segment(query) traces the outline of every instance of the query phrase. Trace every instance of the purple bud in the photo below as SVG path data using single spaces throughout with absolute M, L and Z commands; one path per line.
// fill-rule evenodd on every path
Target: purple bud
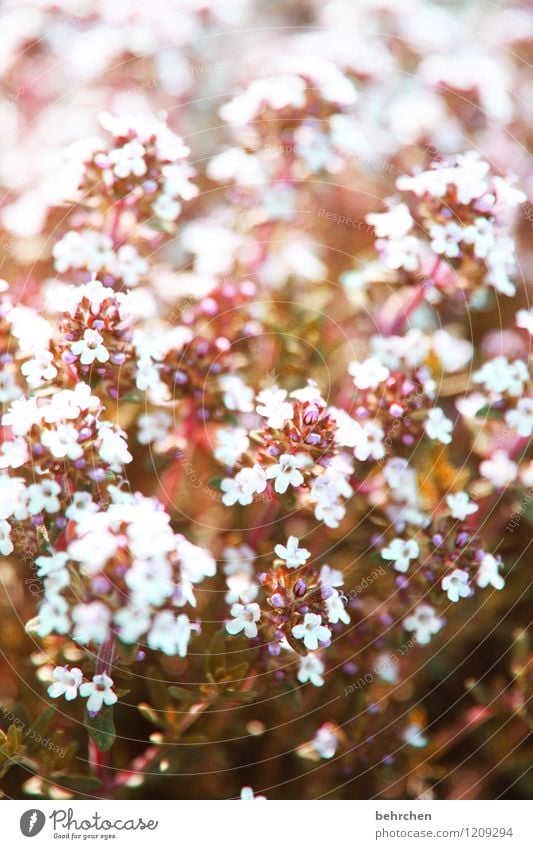
M 285 606 L 285 602 L 281 594 L 279 593 L 274 593 L 271 597 L 271 603 L 272 603 L 274 607 L 281 608 Z
M 56 525 L 59 529 L 63 529 L 66 527 L 67 523 L 67 519 L 64 517 L 58 517 L 56 520 Z
M 312 445 L 317 445 L 321 443 L 322 438 L 320 434 L 314 433 L 310 433 L 305 439 L 305 443 Z
M 76 460 L 75 460 L 73 464 L 75 468 L 80 469 L 84 469 L 86 465 L 86 461 L 83 457 Z
M 355 674 L 357 672 L 358 668 L 356 663 L 352 661 L 348 661 L 350 662 L 345 663 L 343 667 L 343 670 L 346 674 L 351 675 Z
M 303 420 L 306 425 L 312 425 L 316 423 L 320 415 L 320 411 L 318 407 L 314 404 L 310 404 L 305 411 L 303 415 Z
M 304 580 L 298 579 L 294 586 L 294 592 L 295 596 L 299 597 L 303 597 L 307 590 L 307 585 Z
M 456 543 L 458 546 L 463 547 L 467 545 L 470 539 L 470 537 L 468 533 L 464 531 L 463 531 L 458 534 L 456 539 Z
M 175 383 L 179 385 L 183 385 L 187 383 L 188 381 L 188 377 L 186 373 L 178 370 L 174 372 L 173 378 Z
M 112 354 L 110 359 L 111 359 L 112 364 L 117 365 L 123 365 L 126 360 L 126 355 L 121 352 L 117 352 Z
M 136 660 L 138 661 L 142 661 L 145 659 L 146 655 L 146 653 L 145 652 L 141 650 L 142 651 L 138 651 L 136 655 Z
M 63 361 L 68 364 L 72 364 L 72 363 L 76 362 L 77 358 L 71 351 L 65 351 L 62 356 Z
M 432 540 L 433 544 L 438 547 L 438 546 L 442 545 L 443 541 L 443 538 L 441 534 L 438 533 L 433 535 Z
M 104 328 L 104 324 L 103 320 L 99 319 L 97 319 L 93 321 L 93 326 L 92 324 L 93 329 L 99 331 Z

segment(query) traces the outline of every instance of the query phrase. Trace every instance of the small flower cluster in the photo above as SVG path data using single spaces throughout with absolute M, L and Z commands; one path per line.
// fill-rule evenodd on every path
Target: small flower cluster
M 38 574 L 43 580 L 45 595 L 39 612 L 37 632 L 42 638 L 53 632 L 63 635 L 71 634 L 73 640 L 83 645 L 104 643 L 114 635 L 125 644 L 135 644 L 144 637 L 149 648 L 170 655 L 185 656 L 192 631 L 197 627 L 191 623 L 187 614 L 177 612 L 186 605 L 196 606 L 194 585 L 215 574 L 216 564 L 207 551 L 191 544 L 181 535 L 174 534 L 169 525 L 170 518 L 153 499 L 129 495 L 112 490 L 111 495 L 118 499 L 103 512 L 88 497 L 77 500 L 81 503 L 67 529 L 67 538 L 72 538 L 65 549 L 37 559 Z
M 198 190 L 191 181 L 194 171 L 186 161 L 189 150 L 180 137 L 172 132 L 165 121 L 147 117 L 118 117 L 104 112 L 101 117 L 102 126 L 111 136 L 112 140 L 109 145 L 99 139 L 94 139 L 89 153 L 84 150 L 78 187 L 81 197 L 100 198 L 104 204 L 120 204 L 128 208 L 135 207 L 137 215 L 150 222 L 173 223 L 180 214 L 183 202 L 195 197 Z M 56 262 L 59 260 L 61 271 L 71 267 L 79 268 L 86 253 L 85 244 L 73 266 L 71 256 L 80 241 L 68 235 L 56 250 Z M 103 263 L 98 270 L 111 263 L 110 274 L 121 260 L 119 251 L 115 256 L 106 253 L 112 247 L 98 236 L 89 249 L 89 258 Z M 135 262 L 136 255 L 130 250 L 122 254 L 122 262 L 127 266 Z M 75 150 L 72 155 L 80 155 L 81 151 Z
M 515 188 L 511 182 L 491 173 L 489 164 L 473 151 L 452 158 L 434 161 L 429 170 L 397 178 L 396 187 L 408 197 L 406 201 L 390 200 L 388 212 L 368 214 L 367 221 L 374 226 L 378 240 L 375 244 L 387 269 L 401 272 L 408 279 L 412 276 L 425 279 L 434 284 L 437 292 L 475 291 L 484 286 L 491 286 L 496 292 L 509 296 L 515 295 L 516 290 L 511 278 L 516 269 L 514 243 L 507 230 L 514 209 L 526 199 L 524 193 Z
M 300 546 L 299 539 L 291 535 L 285 545 L 275 545 L 276 558 L 270 571 L 259 574 L 259 586 L 250 579 L 250 571 L 243 571 L 243 560 L 250 570 L 254 551 L 242 547 L 238 553 L 233 550 L 228 585 L 231 589 L 228 602 L 236 596 L 241 600 L 232 602 L 230 613 L 232 618 L 226 625 L 227 632 L 232 635 L 242 634 L 260 645 L 265 658 L 278 658 L 282 652 L 297 652 L 301 657 L 296 679 L 301 683 L 311 682 L 316 687 L 322 686 L 325 667 L 320 651 L 330 646 L 333 634 L 332 628 L 340 623 L 349 624 L 351 620 L 341 590 L 344 583 L 342 573 L 325 564 L 318 568 L 308 561 L 312 552 Z

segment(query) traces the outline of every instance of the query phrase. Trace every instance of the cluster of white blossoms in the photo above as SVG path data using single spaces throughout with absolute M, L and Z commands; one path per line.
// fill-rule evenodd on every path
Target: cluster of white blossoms
M 173 533 L 170 527 L 170 518 L 157 501 L 139 495 L 135 496 L 112 489 L 110 493 L 116 501 L 100 511 L 89 498 L 79 498 L 74 521 L 74 537 L 64 550 L 37 558 L 38 575 L 43 581 L 45 591 L 35 628 L 41 638 L 51 633 L 68 634 L 81 645 L 99 645 L 114 637 L 131 646 L 143 640 L 148 648 L 170 655 L 185 656 L 191 635 L 198 627 L 182 609 L 197 606 L 193 586 L 216 573 L 216 562 L 207 551 L 188 542 L 182 535 Z
M 157 219 L 163 222 L 174 222 L 181 213 L 183 201 L 188 201 L 197 195 L 198 189 L 191 181 L 194 171 L 187 160 L 190 151 L 181 138 L 170 129 L 165 121 L 148 116 L 115 116 L 106 112 L 101 115 L 101 125 L 112 136 L 112 143 L 108 144 L 100 139 L 93 139 L 89 153 L 85 152 L 79 189 L 86 192 L 95 188 L 101 182 L 107 191 L 126 207 L 142 207 L 148 220 Z M 105 241 L 98 240 L 98 253 L 113 264 L 123 262 L 127 265 L 136 259 L 127 251 L 120 256 L 105 258 Z M 67 244 L 61 247 L 55 259 L 63 265 L 71 247 Z M 77 149 L 72 154 L 80 154 Z
M 367 221 L 374 226 L 377 237 L 376 246 L 386 267 L 394 271 L 399 270 L 432 278 L 437 288 L 455 287 L 462 267 L 468 263 L 478 265 L 480 282 L 510 297 L 516 292 L 512 277 L 516 270 L 515 247 L 508 230 L 514 209 L 527 198 L 524 193 L 515 188 L 512 181 L 492 174 L 488 163 L 474 150 L 453 158 L 434 162 L 429 170 L 421 171 L 413 176 L 405 175 L 397 178 L 396 185 L 407 200 L 390 199 L 388 212 L 368 214 Z M 443 266 L 437 274 L 438 262 Z
M 73 389 L 63 389 L 50 396 L 40 397 L 33 395 L 17 398 L 2 417 L 2 425 L 10 430 L 12 436 L 3 442 L 0 457 L 0 468 L 13 470 L 31 467 L 39 476 L 52 470 L 57 471 L 59 464 L 64 468 L 67 461 L 71 467 L 73 476 L 98 481 L 104 480 L 109 472 L 119 473 L 132 458 L 128 448 L 126 436 L 120 427 L 100 417 L 103 409 L 99 398 L 92 394 L 89 385 L 79 381 Z
M 105 673 L 94 674 L 91 681 L 83 681 L 83 671 L 77 667 L 70 667 L 57 666 L 52 673 L 53 683 L 49 686 L 47 691 L 50 698 L 59 698 L 63 696 L 67 702 L 73 701 L 78 695 L 87 699 L 86 708 L 88 713 L 93 716 L 99 713 L 104 706 L 111 706 L 119 700 L 113 689 L 113 679 Z

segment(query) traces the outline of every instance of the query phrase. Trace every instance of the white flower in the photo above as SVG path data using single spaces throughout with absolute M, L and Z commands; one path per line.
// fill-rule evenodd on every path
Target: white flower
M 223 492 L 222 501 L 226 506 L 231 506 L 237 502 L 243 506 L 251 504 L 255 493 L 261 493 L 266 489 L 267 481 L 265 472 L 257 462 L 252 468 L 245 468 L 241 469 L 234 479 L 228 478 L 223 479 L 220 486 Z
M 39 607 L 37 633 L 39 637 L 43 638 L 54 632 L 61 635 L 65 634 L 69 631 L 70 625 L 70 621 L 67 615 L 68 605 L 67 601 L 61 596 L 56 596 L 49 598 Z
M 177 200 L 164 193 L 161 193 L 152 205 L 153 212 L 161 219 L 167 221 L 175 221 L 181 212 L 182 207 L 181 203 Z
M 106 640 L 109 634 L 109 626 L 111 618 L 111 614 L 106 605 L 98 601 L 94 601 L 87 604 L 79 604 L 74 607 L 72 611 L 72 618 L 74 623 L 73 638 L 78 642 L 82 644 L 93 642 L 100 644 Z
M 287 392 L 275 386 L 262 390 L 256 397 L 257 404 L 256 409 L 257 413 L 267 419 L 267 425 L 272 428 L 277 429 L 283 428 L 284 424 L 292 419 L 293 415 L 293 406 L 290 402 L 286 401 L 287 396 Z
M 461 253 L 459 245 L 463 237 L 463 230 L 457 223 L 452 221 L 444 225 L 433 223 L 429 229 L 429 234 L 431 238 L 431 246 L 435 253 L 443 255 L 452 258 L 458 257 Z
M 248 786 L 244 786 L 241 790 L 240 796 L 240 800 L 247 801 L 253 800 L 257 801 L 266 800 L 266 797 L 262 795 L 254 795 L 254 792 L 252 788 Z
M 216 440 L 217 446 L 214 452 L 215 458 L 221 463 L 228 466 L 233 467 L 244 453 L 248 450 L 250 443 L 246 429 L 239 427 L 228 427 L 226 428 L 219 428 L 216 433 Z
M 332 624 L 336 624 L 340 621 L 349 624 L 351 620 L 341 596 L 337 590 L 334 590 L 332 594 L 326 599 L 325 604 L 327 614 L 328 622 Z
M 118 699 L 116 694 L 112 689 L 114 683 L 111 677 L 104 673 L 93 675 L 92 682 L 86 682 L 82 684 L 79 689 L 80 696 L 88 699 L 86 707 L 88 713 L 93 714 L 97 713 L 101 710 L 103 705 L 110 706 L 116 703 Z
M 118 433 L 110 427 L 100 427 L 99 434 L 101 441 L 98 451 L 99 455 L 102 460 L 112 465 L 118 464 L 129 463 L 133 459 L 131 454 L 128 449 L 125 437 L 120 433 Z
M 333 569 L 327 564 L 323 564 L 321 568 L 319 577 L 321 586 L 325 586 L 333 588 L 342 587 L 344 583 L 343 573 L 339 570 Z
M 22 466 L 28 461 L 30 457 L 26 441 L 22 438 L 17 438 L 13 440 L 5 440 L 2 444 L 0 458 L 0 468 L 18 468 Z
M 89 365 L 93 363 L 96 358 L 100 363 L 108 362 L 110 354 L 103 344 L 103 338 L 99 332 L 88 327 L 84 332 L 83 338 L 71 344 L 71 349 L 72 353 L 80 357 L 80 362 L 84 365 Z
M 400 538 L 396 538 L 391 541 L 388 547 L 384 548 L 381 553 L 382 558 L 387 560 L 394 561 L 394 568 L 400 572 L 407 572 L 411 560 L 416 559 L 419 555 L 419 546 L 416 540 L 404 540 Z
M 382 261 L 388 269 L 395 270 L 402 268 L 409 272 L 414 272 L 418 270 L 420 264 L 421 246 L 420 240 L 413 236 L 408 235 L 400 239 L 378 239 L 376 242 L 376 247 L 380 253 Z
M 144 258 L 140 257 L 135 247 L 128 244 L 123 244 L 118 250 L 109 264 L 109 271 L 114 276 L 121 279 L 126 287 L 133 287 L 137 286 L 141 278 L 146 275 L 149 269 L 148 263 Z
M 339 527 L 340 523 L 343 519 L 346 513 L 346 509 L 340 502 L 336 502 L 325 505 L 319 503 L 315 505 L 314 514 L 317 521 L 322 522 L 328 527 L 335 528 Z
M 72 460 L 76 460 L 83 456 L 83 447 L 78 443 L 79 434 L 74 425 L 70 424 L 59 424 L 56 429 L 47 430 L 43 430 L 41 438 L 42 444 L 49 449 L 50 453 L 55 457 L 60 459 L 66 457 Z
M 345 411 L 331 406 L 328 410 L 329 415 L 335 422 L 337 426 L 335 434 L 335 442 L 339 445 L 351 448 L 354 448 L 359 445 L 366 445 L 366 437 L 361 425 L 357 422 Z
M 500 559 L 490 554 L 485 554 L 480 562 L 476 579 L 477 586 L 481 588 L 485 588 L 490 585 L 499 591 L 504 588 L 505 584 L 504 578 L 499 574 L 499 570 L 502 564 Z
M 473 382 L 482 384 L 486 391 L 493 392 L 499 395 L 506 392 L 514 397 L 520 396 L 523 392 L 524 385 L 529 377 L 527 365 L 523 360 L 516 360 L 510 363 L 506 357 L 500 356 L 484 363 L 482 367 L 473 374 Z
M 399 203 L 390 208 L 386 213 L 372 213 L 367 215 L 365 219 L 367 223 L 373 226 L 377 237 L 385 238 L 389 238 L 401 240 L 409 231 L 414 223 L 413 219 L 406 204 L 404 203 Z
M 148 561 L 142 560 L 135 562 L 127 572 L 125 578 L 126 585 L 132 590 L 134 604 L 160 606 L 171 596 L 174 590 L 174 583 L 172 579 L 172 571 L 170 565 L 166 560 L 161 558 Z
M 305 563 L 311 555 L 311 552 L 304 548 L 299 548 L 299 539 L 294 536 L 289 536 L 286 546 L 279 544 L 276 545 L 274 550 L 277 557 L 284 561 L 288 568 L 293 569 L 305 564 Z
M 54 513 L 59 511 L 60 507 L 60 501 L 58 497 L 61 491 L 61 486 L 55 481 L 51 479 L 44 479 L 40 483 L 32 484 L 28 487 L 25 494 L 27 513 L 33 516 L 39 514 L 44 510 L 49 513 Z
M 443 626 L 444 622 L 441 618 L 436 615 L 436 611 L 432 606 L 425 604 L 419 604 L 416 608 L 414 612 L 406 617 L 403 622 L 404 628 L 408 631 L 415 632 L 415 637 L 418 643 L 423 644 L 428 644 L 432 636 L 438 633 Z
M 200 583 L 206 577 L 214 577 L 216 573 L 216 561 L 210 553 L 210 552 L 200 546 L 195 545 L 191 543 L 183 537 L 177 539 L 176 549 L 180 560 L 180 564 L 182 575 L 194 584 Z
M 519 310 L 516 314 L 515 318 L 515 322 L 517 327 L 525 329 L 531 335 L 533 335 L 533 307 L 528 310 L 524 309 Z
M 453 422 L 445 416 L 441 408 L 434 408 L 428 413 L 428 417 L 425 422 L 424 427 L 427 434 L 431 439 L 434 439 L 444 444 L 449 444 L 453 440 L 451 435 L 453 428 Z
M 57 571 L 63 571 L 69 559 L 69 556 L 67 552 L 56 552 L 50 556 L 42 555 L 35 560 L 35 563 L 38 568 L 36 573 L 38 577 L 43 578 L 48 576 Z
M 65 512 L 66 519 L 72 519 L 76 522 L 88 513 L 98 513 L 98 507 L 93 500 L 90 492 L 74 492 L 71 497 L 71 501 Z
M 47 350 L 43 350 L 34 354 L 33 358 L 25 362 L 21 367 L 21 372 L 25 375 L 27 383 L 31 387 L 39 387 L 43 382 L 51 380 L 58 374 L 57 369 L 53 363 L 54 358 L 52 353 Z
M 190 166 L 184 163 L 166 165 L 162 167 L 162 172 L 164 179 L 164 190 L 165 194 L 173 197 L 180 197 L 184 200 L 189 200 L 197 196 L 199 191 L 196 185 L 191 182 L 188 178 L 194 173 Z
M 79 688 L 82 682 L 83 677 L 82 672 L 79 668 L 75 667 L 71 669 L 67 667 L 58 666 L 53 670 L 52 677 L 54 682 L 48 688 L 47 692 L 50 698 L 58 698 L 63 695 L 67 701 L 72 701 L 77 697 Z
M 138 421 L 139 428 L 137 436 L 138 442 L 145 445 L 155 442 L 163 440 L 168 434 L 172 425 L 172 418 L 167 412 L 160 410 L 153 413 L 139 416 Z
M 452 517 L 461 521 L 465 520 L 467 516 L 471 515 L 478 511 L 479 507 L 475 502 L 471 502 L 467 493 L 465 492 L 460 492 L 448 495 L 446 499 L 447 504 L 450 509 Z
M 371 357 L 361 363 L 357 361 L 353 361 L 349 364 L 348 371 L 353 378 L 353 381 L 356 387 L 362 390 L 369 389 L 376 390 L 381 382 L 382 384 L 389 376 L 389 371 L 376 357 Z
M 532 435 L 533 431 L 533 398 L 520 398 L 517 403 L 516 409 L 508 411 L 505 415 L 505 420 L 507 424 L 515 430 L 520 437 L 528 437 Z
M 147 168 L 145 160 L 145 149 L 139 141 L 133 140 L 125 144 L 121 147 L 110 151 L 108 158 L 109 163 L 113 166 L 113 170 L 116 176 L 120 179 L 124 179 L 132 175 L 140 177 L 146 174 Z
M 354 454 L 357 459 L 363 462 L 370 458 L 376 460 L 382 459 L 385 455 L 386 451 L 383 442 L 385 436 L 385 432 L 376 422 L 370 421 L 363 421 L 362 428 L 363 439 L 355 446 Z
M 282 454 L 279 458 L 278 463 L 268 466 L 266 470 L 266 475 L 267 479 L 275 479 L 274 490 L 280 494 L 284 494 L 290 485 L 294 488 L 298 488 L 305 481 L 300 469 L 307 467 L 310 462 L 309 458 L 302 454 L 290 455 L 292 454 Z
M 331 637 L 331 630 L 322 624 L 322 616 L 312 613 L 305 613 L 303 624 L 298 624 L 292 628 L 292 635 L 297 639 L 303 639 L 306 648 L 313 651 L 318 648 L 319 641 L 325 643 L 329 641 Z
M 474 252 L 477 257 L 483 259 L 487 257 L 495 242 L 494 224 L 492 220 L 485 218 L 477 217 L 473 224 L 466 227 L 463 232 L 463 242 L 474 245 Z
M 6 427 L 10 427 L 15 436 L 26 436 L 30 431 L 34 425 L 41 421 L 43 414 L 43 408 L 37 406 L 37 398 L 19 398 L 12 403 L 7 413 L 2 416 L 2 424 Z
M 228 546 L 223 549 L 222 556 L 224 564 L 223 571 L 226 576 L 230 576 L 236 573 L 244 573 L 251 577 L 254 573 L 253 566 L 255 554 L 252 548 L 245 544 L 236 547 Z
M 465 598 L 472 594 L 468 585 L 469 577 L 468 573 L 464 570 L 459 569 L 455 569 L 449 574 L 442 578 L 441 585 L 442 590 L 446 592 L 450 601 L 454 602 L 458 602 L 460 598 Z
M 506 452 L 502 450 L 498 450 L 493 453 L 492 457 L 483 461 L 479 466 L 481 475 L 489 480 L 495 488 L 503 488 L 515 480 L 518 473 L 518 467 L 516 463 L 511 460 Z
M 5 556 L 7 556 L 13 552 L 14 548 L 13 544 L 10 537 L 11 529 L 11 525 L 7 521 L 2 519 L 0 522 L 0 553 Z
M 243 380 L 235 375 L 223 375 L 219 380 L 219 384 L 223 393 L 223 400 L 224 404 L 228 410 L 244 412 L 252 412 L 254 408 L 253 400 L 254 396 L 253 390 L 245 384 Z
M 182 658 L 186 656 L 192 630 L 192 628 L 189 618 L 186 614 L 181 614 L 177 616 L 168 609 L 156 615 L 151 629 L 147 637 L 147 645 L 152 649 L 158 649 L 168 656 L 177 655 Z
M 301 656 L 297 676 L 298 681 L 303 684 L 309 682 L 317 687 L 323 686 L 324 682 L 323 674 L 325 669 L 324 662 L 316 655 L 311 653 L 302 658 Z
M 257 622 L 260 620 L 261 612 L 259 604 L 253 602 L 248 604 L 244 604 L 237 603 L 233 604 L 230 611 L 233 619 L 226 623 L 226 629 L 230 635 L 235 635 L 243 631 L 245 636 L 251 639 L 256 637 L 258 633 Z
M 334 732 L 332 723 L 327 722 L 323 724 L 316 732 L 311 744 L 313 749 L 324 759 L 330 759 L 335 755 L 338 745 L 338 738 Z

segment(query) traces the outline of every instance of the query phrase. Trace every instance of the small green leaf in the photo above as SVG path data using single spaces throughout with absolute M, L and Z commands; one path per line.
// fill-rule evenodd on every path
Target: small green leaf
M 96 744 L 100 751 L 108 751 L 113 745 L 116 738 L 116 731 L 113 720 L 113 709 L 109 706 L 105 706 L 93 719 L 86 713 L 85 726 L 89 734 Z
M 175 685 L 171 685 L 168 689 L 169 694 L 173 697 L 179 701 L 186 701 L 191 703 L 197 700 L 198 696 L 186 689 Z

